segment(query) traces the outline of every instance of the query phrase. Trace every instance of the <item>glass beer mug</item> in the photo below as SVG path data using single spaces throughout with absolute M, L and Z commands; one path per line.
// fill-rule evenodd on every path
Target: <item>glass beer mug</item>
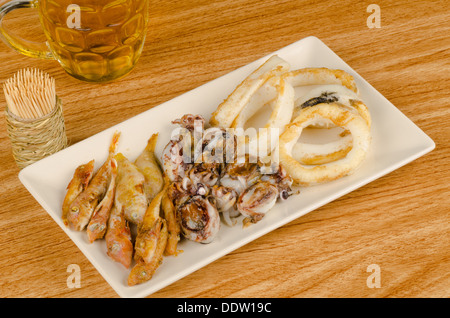
M 148 0 L 14 0 L 7 3 L 0 8 L 0 36 L 6 44 L 27 56 L 57 60 L 68 74 L 78 79 L 91 82 L 107 82 L 123 76 L 130 72 L 136 63 L 142 51 L 145 40 L 148 21 Z M 38 43 L 15 37 L 6 30 L 2 24 L 2 20 L 7 13 L 17 8 L 38 8 L 41 25 L 47 38 L 47 43 Z

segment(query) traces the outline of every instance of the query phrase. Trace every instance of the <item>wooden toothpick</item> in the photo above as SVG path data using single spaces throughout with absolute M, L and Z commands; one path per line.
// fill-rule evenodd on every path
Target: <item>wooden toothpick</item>
M 33 68 L 35 69 L 24 69 L 20 70 L 4 83 L 3 89 L 8 107 L 11 112 L 18 117 L 26 119 L 36 119 L 44 116 L 48 114 L 54 109 L 56 101 L 55 80 L 46 73 L 40 70 Z

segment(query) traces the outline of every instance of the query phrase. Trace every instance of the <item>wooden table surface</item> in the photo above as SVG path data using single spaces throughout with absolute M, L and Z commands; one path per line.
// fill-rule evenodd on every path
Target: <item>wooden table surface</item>
M 56 79 L 58 95 L 63 99 L 67 136 L 73 144 L 294 42 L 311 35 L 317 36 L 436 142 L 436 149 L 419 159 L 261 237 L 150 296 L 157 297 L 450 297 L 450 291 L 450 150 L 450 107 L 450 1 L 379 1 L 381 28 L 369 28 L 367 24 L 369 2 L 351 1 L 275 1 L 247 0 L 225 1 L 151 1 L 150 5 L 150 19 L 145 49 L 135 69 L 127 77 L 112 83 L 101 85 L 80 82 L 65 74 L 57 62 L 24 57 L 0 42 L 0 79 L 2 83 L 22 67 L 37 67 L 47 72 Z M 18 180 L 19 171 L 13 159 L 5 121 L 1 120 L 0 128 L 0 297 L 119 297 L 82 253 Z M 10 24 L 21 23 L 18 32 L 32 38 L 42 37 L 34 12 L 23 10 L 11 15 Z M 81 271 L 81 288 L 68 288 L 69 264 L 78 264 Z M 371 263 L 378 266 L 381 286 L 372 289 L 367 283 Z M 0 105 L 5 106 L 4 94 L 0 92 Z

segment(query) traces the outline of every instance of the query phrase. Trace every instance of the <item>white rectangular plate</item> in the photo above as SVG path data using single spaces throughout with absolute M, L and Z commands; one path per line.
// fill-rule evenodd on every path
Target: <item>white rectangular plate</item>
M 325 184 L 303 189 L 300 195 L 290 197 L 287 201 L 278 204 L 259 222 L 245 229 L 239 224 L 233 227 L 223 225 L 216 240 L 209 244 L 201 244 L 182 240 L 180 247 L 184 252 L 177 256 L 165 257 L 163 262 L 149 282 L 129 288 L 126 283 L 129 271 L 108 257 L 104 240 L 89 243 L 85 232 L 76 232 L 65 227 L 61 219 L 61 207 L 66 188 L 77 166 L 95 158 L 97 168 L 104 162 L 113 133 L 117 130 L 122 132 L 118 150 L 133 161 L 143 149 L 152 133 L 159 132 L 158 151 L 160 155 L 163 146 L 169 141 L 171 132 L 174 127 L 171 121 L 187 113 L 203 115 L 207 120 L 215 109 L 243 79 L 272 55 L 267 56 L 138 115 L 23 169 L 18 175 L 22 183 L 55 221 L 80 249 L 105 279 L 121 297 L 144 297 L 172 283 L 257 238 L 406 164 L 434 149 L 435 144 L 429 137 L 351 68 L 320 40 L 314 37 L 308 37 L 274 52 L 291 64 L 291 69 L 310 67 L 325 67 L 344 70 L 353 75 L 360 90 L 362 99 L 367 105 L 372 115 L 372 143 L 370 151 L 362 166 L 353 175 Z

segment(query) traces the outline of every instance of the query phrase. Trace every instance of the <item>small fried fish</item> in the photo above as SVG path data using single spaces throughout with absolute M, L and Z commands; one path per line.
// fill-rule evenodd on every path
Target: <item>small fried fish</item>
M 115 204 L 117 208 L 123 212 L 125 217 L 128 221 L 140 226 L 147 208 L 148 206 L 148 201 L 144 191 L 144 187 L 145 179 L 143 174 L 139 170 L 136 165 L 127 159 L 122 153 L 119 153 L 113 157 L 117 160 L 118 166 L 118 170 L 115 197 Z
M 112 259 L 117 262 L 121 263 L 124 267 L 129 268 L 132 262 L 133 248 L 131 233 L 130 228 L 128 222 L 124 217 L 123 212 L 119 210 L 113 205 L 108 222 L 108 227 L 105 235 L 105 239 L 107 248 L 107 255 Z
M 95 209 L 106 193 L 111 177 L 112 165 L 113 165 L 112 161 L 117 145 L 119 139 L 120 133 L 116 132 L 113 137 L 112 141 L 110 145 L 108 158 L 95 174 L 86 189 L 77 196 L 70 206 L 67 218 L 69 225 L 74 229 L 80 231 L 84 229 L 89 222 L 93 214 Z
M 62 218 L 65 225 L 68 226 L 70 222 L 66 219 L 68 214 L 72 203 L 76 198 L 88 185 L 93 176 L 94 168 L 94 160 L 92 160 L 87 163 L 78 166 L 75 171 L 72 179 L 68 185 L 66 194 L 63 202 L 62 209 Z
M 110 215 L 110 212 L 114 202 L 115 186 L 115 181 L 117 174 L 117 163 L 115 159 L 111 159 L 111 172 L 109 185 L 105 195 L 102 200 L 97 206 L 89 223 L 87 227 L 87 233 L 89 240 L 91 243 L 97 239 L 103 238 L 106 232 L 107 222 Z

